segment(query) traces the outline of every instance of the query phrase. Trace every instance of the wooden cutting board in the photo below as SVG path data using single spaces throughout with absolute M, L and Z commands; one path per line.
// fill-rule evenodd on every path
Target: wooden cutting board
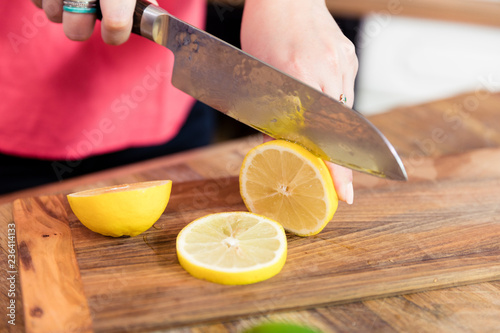
M 24 312 L 27 332 L 141 332 L 257 314 L 359 300 L 477 282 L 500 279 L 500 149 L 487 149 L 433 159 L 423 158 L 406 161 L 411 181 L 406 183 L 385 181 L 356 173 L 356 197 L 354 206 L 341 204 L 332 222 L 318 235 L 306 238 L 288 235 L 289 249 L 287 262 L 282 272 L 269 280 L 248 286 L 223 286 L 193 278 L 179 266 L 175 251 L 176 236 L 183 226 L 196 218 L 212 212 L 246 210 L 239 194 L 237 178 L 226 178 L 174 183 L 170 202 L 163 216 L 150 230 L 135 238 L 111 238 L 96 234 L 83 227 L 71 212 L 64 196 L 47 196 L 16 200 L 14 206 Z

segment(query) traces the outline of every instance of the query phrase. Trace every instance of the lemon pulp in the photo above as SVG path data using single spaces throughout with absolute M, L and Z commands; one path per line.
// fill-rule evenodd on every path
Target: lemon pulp
M 285 229 L 300 236 L 307 236 L 319 233 L 333 217 L 338 205 L 338 198 L 334 188 L 333 181 L 323 160 L 296 144 L 282 140 L 274 140 L 258 146 L 249 151 L 243 162 L 240 174 L 240 192 L 244 202 L 249 211 L 266 216 L 282 224 Z
M 285 234 L 281 225 L 271 219 L 247 212 L 225 212 L 207 215 L 190 223 L 178 234 L 176 247 L 179 261 L 183 268 L 195 277 L 217 283 L 235 285 L 254 283 L 267 279 L 279 273 L 284 265 L 286 258 L 287 243 Z

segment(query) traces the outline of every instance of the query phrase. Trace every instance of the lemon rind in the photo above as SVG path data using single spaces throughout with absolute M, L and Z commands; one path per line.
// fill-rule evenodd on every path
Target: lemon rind
M 207 215 L 199 218 L 186 225 L 177 236 L 176 247 L 178 259 L 180 264 L 188 273 L 197 278 L 220 284 L 233 285 L 241 285 L 259 282 L 270 278 L 278 274 L 282 269 L 286 261 L 287 255 L 287 241 L 284 229 L 279 223 L 267 217 L 249 212 L 222 212 Z M 235 213 L 240 214 L 250 215 L 273 225 L 279 231 L 276 239 L 280 239 L 280 247 L 275 251 L 275 256 L 271 261 L 246 268 L 231 268 L 215 267 L 201 262 L 185 251 L 183 247 L 186 243 L 185 238 L 188 233 L 200 223 L 208 223 L 211 218 L 228 216 Z
M 301 146 L 285 140 L 273 140 L 257 146 L 250 150 L 244 158 L 240 172 L 239 182 L 241 194 L 244 204 L 251 213 L 256 211 L 255 207 L 247 199 L 246 187 L 244 183 L 246 180 L 244 176 L 252 164 L 247 162 L 251 160 L 256 156 L 269 148 L 270 146 L 277 150 L 290 152 L 295 155 L 298 154 L 302 157 L 302 161 L 312 167 L 317 177 L 321 182 L 326 191 L 322 201 L 329 204 L 325 216 L 314 230 L 304 229 L 295 229 L 288 226 L 284 226 L 285 230 L 302 237 L 315 235 L 322 231 L 331 220 L 338 207 L 338 197 L 334 189 L 333 181 L 330 175 L 327 167 L 324 161 Z M 257 213 L 263 215 L 262 211 Z

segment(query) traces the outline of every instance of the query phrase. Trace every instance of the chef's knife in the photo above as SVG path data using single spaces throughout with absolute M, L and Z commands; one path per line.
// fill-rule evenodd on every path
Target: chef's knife
M 321 158 L 352 169 L 385 178 L 400 180 L 407 180 L 406 171 L 398 154 L 385 137 L 365 118 L 358 112 L 347 107 L 331 97 L 292 77 L 198 28 L 188 24 L 171 15 L 163 9 L 143 0 L 139 0 L 136 5 L 132 32 L 136 33 L 170 49 L 175 57 L 171 84 L 200 101 L 237 120 L 277 139 L 284 139 L 300 144 Z

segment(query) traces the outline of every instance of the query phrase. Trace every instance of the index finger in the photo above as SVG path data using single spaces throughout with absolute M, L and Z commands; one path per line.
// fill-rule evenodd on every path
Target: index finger
M 102 14 L 101 32 L 102 38 L 106 44 L 118 45 L 123 43 L 128 40 L 131 32 L 133 16 L 136 0 L 100 0 L 100 6 Z

